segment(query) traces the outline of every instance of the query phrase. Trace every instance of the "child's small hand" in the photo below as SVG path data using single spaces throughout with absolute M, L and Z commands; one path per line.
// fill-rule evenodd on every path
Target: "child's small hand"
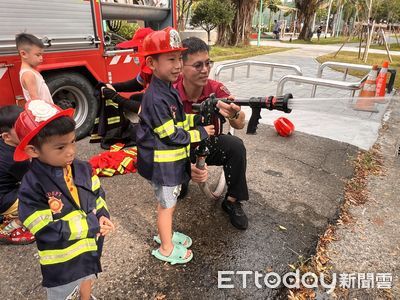
M 103 216 L 102 215 L 99 219 L 100 229 L 100 233 L 103 237 L 104 236 L 108 235 L 111 231 L 115 230 L 115 226 L 114 225 L 107 217 Z
M 214 125 L 206 125 L 208 126 L 204 126 L 204 128 L 208 135 L 211 136 L 215 134 L 215 130 Z

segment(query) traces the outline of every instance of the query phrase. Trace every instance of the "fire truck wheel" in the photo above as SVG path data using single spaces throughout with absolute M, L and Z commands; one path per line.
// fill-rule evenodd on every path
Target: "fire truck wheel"
M 96 117 L 98 104 L 96 99 L 93 95 L 94 89 L 90 82 L 83 76 L 77 73 L 67 72 L 69 73 L 60 73 L 48 76 L 45 79 L 53 98 L 54 103 L 65 109 L 71 107 L 75 109 L 74 118 L 76 122 L 76 131 L 77 139 L 81 139 L 89 134 L 93 126 Z

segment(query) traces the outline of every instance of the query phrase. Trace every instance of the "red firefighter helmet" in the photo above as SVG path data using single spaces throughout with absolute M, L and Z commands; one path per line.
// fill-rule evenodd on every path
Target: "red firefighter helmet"
M 142 51 L 138 54 L 145 57 L 151 55 L 179 51 L 183 51 L 187 49 L 182 46 L 181 40 L 179 34 L 176 30 L 171 27 L 168 27 L 163 30 L 153 32 L 149 34 L 144 38 L 143 42 Z
M 28 159 L 29 157 L 24 151 L 25 148 L 32 139 L 38 134 L 40 130 L 50 122 L 62 116 L 66 116 L 73 117 L 74 109 L 70 108 L 63 111 L 58 105 L 48 103 L 42 100 L 30 100 L 25 105 L 25 109 L 19 116 L 15 124 L 15 130 L 20 142 L 14 153 L 14 161 L 22 161 Z
M 144 27 L 146 28 L 140 28 L 136 31 L 131 40 L 122 42 L 116 45 L 117 48 L 122 49 L 137 48 L 137 51 L 141 51 L 142 46 L 144 38 L 149 34 L 153 32 L 154 32 L 154 30 L 148 27 Z
M 280 117 L 274 121 L 274 125 L 277 132 L 280 136 L 286 137 L 291 135 L 294 131 L 295 127 L 293 123 L 289 120 L 288 119 L 283 117 Z

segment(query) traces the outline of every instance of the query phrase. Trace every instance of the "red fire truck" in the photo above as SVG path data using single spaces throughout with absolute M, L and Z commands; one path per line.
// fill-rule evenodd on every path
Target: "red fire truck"
M 138 71 L 138 59 L 132 55 L 134 50 L 115 50 L 115 46 L 110 40 L 110 36 L 106 31 L 106 20 L 115 20 L 144 21 L 144 26 L 149 26 L 156 30 L 169 26 L 176 27 L 175 0 L 152 1 L 159 4 L 151 6 L 151 1 L 145 1 L 125 0 L 124 3 L 106 2 L 94 0 L 1 0 L 0 5 L 0 106 L 19 103 L 24 100 L 19 80 L 19 70 L 21 62 L 17 53 L 15 45 L 15 35 L 25 31 L 41 38 L 46 46 L 43 64 L 38 67 L 52 93 L 54 102 L 59 104 L 66 101 L 72 105 L 76 111 L 74 116 L 77 124 L 77 134 L 80 139 L 88 134 L 94 122 L 98 106 L 97 101 L 93 94 L 95 84 L 99 81 L 111 83 L 131 79 Z

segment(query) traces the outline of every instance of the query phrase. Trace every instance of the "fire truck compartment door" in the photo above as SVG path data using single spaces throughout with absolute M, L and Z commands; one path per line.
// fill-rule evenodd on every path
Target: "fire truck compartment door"
M 91 38 L 96 37 L 94 21 L 92 14 L 92 10 L 91 1 L 73 0 L 18 0 L 6 1 L 2 0 L 0 3 L 0 54 L 7 53 L 16 53 L 15 42 L 15 35 L 19 33 L 26 32 L 31 33 L 42 39 L 48 47 L 45 52 L 56 50 L 81 49 L 92 48 L 96 47 Z M 50 39 L 50 44 L 45 41 Z
M 14 98 L 14 94 L 11 82 L 9 71 L 7 66 L 5 62 L 0 62 L 0 94 L 2 98 L 2 105 L 12 105 L 16 103 L 16 99 Z

